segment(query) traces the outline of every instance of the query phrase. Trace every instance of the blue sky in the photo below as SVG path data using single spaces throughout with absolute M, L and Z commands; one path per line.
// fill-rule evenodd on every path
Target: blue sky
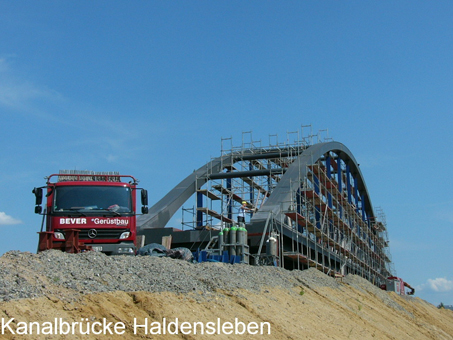
M 12 250 L 35 251 L 41 218 L 33 213 L 34 201 L 31 189 L 44 184 L 44 177 L 61 169 L 84 169 L 100 171 L 117 171 L 139 177 L 141 186 L 149 190 L 151 204 L 157 201 L 192 171 L 220 154 L 221 138 L 233 137 L 233 145 L 241 145 L 242 132 L 251 131 L 253 138 L 267 145 L 271 133 L 285 141 L 288 132 L 301 130 L 302 125 L 312 124 L 314 134 L 326 128 L 330 137 L 346 145 L 360 164 L 374 207 L 381 207 L 386 214 L 392 255 L 398 275 L 417 288 L 417 295 L 434 304 L 453 304 L 453 187 L 452 183 L 453 73 L 453 3 L 449 1 L 63 1 L 0 1 L 0 141 L 1 145 L 0 172 L 0 253 Z

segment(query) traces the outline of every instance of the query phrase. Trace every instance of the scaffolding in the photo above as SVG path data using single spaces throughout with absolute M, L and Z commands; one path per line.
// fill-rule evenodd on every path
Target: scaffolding
M 282 260 L 293 259 L 291 265 L 299 269 L 314 267 L 328 274 L 336 276 L 342 276 L 349 273 L 357 274 L 376 284 L 384 282 L 387 277 L 393 274 L 389 249 L 386 222 L 370 215 L 365 212 L 365 197 L 358 193 L 353 183 L 357 182 L 351 173 L 347 173 L 341 160 L 333 155 L 326 155 L 326 157 L 307 167 L 303 181 L 294 183 L 296 187 L 291 190 L 294 195 L 289 208 L 283 214 L 289 218 L 280 224 L 291 231 L 291 250 L 283 253 Z M 329 171 L 326 162 L 330 163 L 333 171 Z M 342 176 L 338 181 L 334 175 Z M 343 187 L 338 183 L 347 183 Z
M 251 131 L 242 133 L 242 142 L 240 146 L 233 146 L 231 137 L 221 139 L 222 174 L 212 172 L 212 163 L 207 163 L 206 175 L 196 179 L 205 184 L 197 190 L 196 201 L 192 208 L 183 208 L 182 225 L 194 229 L 207 228 L 222 229 L 227 225 L 234 224 L 241 204 L 245 201 L 250 210 L 259 210 L 278 183 L 285 170 L 309 144 L 313 139 L 313 134 L 300 139 L 300 132 L 288 132 L 285 142 L 278 142 L 278 135 L 269 135 L 269 144 L 266 148 L 261 146 L 262 142 L 253 140 Z M 194 212 L 192 217 L 190 211 Z M 224 147 L 229 143 L 229 147 Z
M 350 273 L 359 275 L 377 285 L 381 284 L 387 277 L 395 274 L 390 254 L 386 220 L 381 208 L 373 210 L 360 171 L 355 170 L 353 162 L 342 151 L 332 150 L 308 162 L 301 162 L 302 154 L 315 144 L 330 142 L 327 129 L 314 134 L 309 126 L 301 126 L 300 131 L 288 132 L 282 142 L 277 135 L 270 135 L 268 145 L 264 147 L 262 141 L 253 140 L 251 131 L 242 133 L 241 146 L 235 147 L 231 138 L 221 138 L 221 172 L 212 171 L 211 163 L 207 163 L 205 174 L 198 179 L 194 208 L 183 208 L 183 227 L 196 230 L 223 230 L 237 224 L 237 217 L 241 204 L 245 201 L 250 211 L 246 224 L 250 254 L 256 265 L 271 264 L 291 269 L 305 269 L 313 267 L 329 275 L 337 277 Z M 290 166 L 297 166 L 298 175 L 291 178 L 289 185 L 285 187 L 287 200 L 281 202 L 278 210 L 269 212 L 265 219 L 255 220 L 254 213 L 260 211 L 279 184 L 282 178 Z M 276 240 L 276 253 L 272 252 L 268 242 L 271 238 Z

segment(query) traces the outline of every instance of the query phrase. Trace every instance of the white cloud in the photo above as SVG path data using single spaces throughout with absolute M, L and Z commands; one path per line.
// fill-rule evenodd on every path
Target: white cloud
M 106 159 L 108 163 L 113 163 L 117 161 L 119 157 L 116 155 L 114 155 L 110 154 L 106 156 Z
M 440 210 L 434 213 L 434 216 L 438 218 L 440 220 L 449 223 L 453 223 L 453 214 L 451 210 L 451 207 L 450 207 L 443 210 Z M 451 206 L 451 203 L 450 204 Z
M 398 157 L 390 155 L 384 154 L 367 154 L 363 155 L 359 155 L 356 159 L 359 164 L 360 164 L 360 168 L 374 168 L 379 167 L 388 166 L 394 162 L 397 158 Z
M 10 216 L 3 212 L 0 212 L 0 225 L 10 225 L 19 224 L 23 222 Z
M 406 252 L 411 251 L 430 250 L 431 248 L 429 244 L 421 242 L 411 242 L 408 240 L 402 240 L 395 238 L 391 237 L 390 240 L 390 246 L 393 254 L 393 251 Z
M 31 114 L 40 118 L 55 120 L 57 118 L 47 113 L 48 109 L 47 105 L 57 106 L 64 102 L 64 98 L 60 94 L 53 90 L 49 89 L 44 86 L 38 86 L 20 76 L 10 65 L 7 58 L 0 58 L 0 105 L 24 114 Z
M 436 292 L 445 292 L 452 291 L 453 289 L 453 281 L 448 280 L 445 278 L 438 278 L 434 279 L 428 279 L 427 281 L 428 287 L 432 290 Z
M 69 147 L 73 147 L 78 144 L 87 145 L 91 148 L 93 144 L 98 146 L 94 153 L 97 160 L 101 157 L 109 163 L 116 163 L 121 158 L 126 157 L 131 154 L 131 145 L 136 145 L 137 134 L 125 133 L 124 123 L 106 115 L 106 109 L 93 107 L 82 103 L 74 102 L 56 89 L 49 88 L 38 81 L 28 79 L 16 66 L 14 62 L 14 56 L 0 56 L 0 109 L 5 108 L 16 114 L 38 118 L 54 125 L 64 126 L 77 131 L 77 133 L 69 129 L 67 142 Z M 85 157 L 79 163 L 86 163 L 86 155 Z
M 0 58 L 0 72 L 5 72 L 9 70 L 9 67 L 7 63 L 6 58 Z

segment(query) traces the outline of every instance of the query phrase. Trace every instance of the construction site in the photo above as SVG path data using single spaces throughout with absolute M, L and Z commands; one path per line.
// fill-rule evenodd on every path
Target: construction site
M 281 143 L 278 135 L 271 135 L 268 142 L 254 141 L 251 132 L 243 132 L 240 146 L 234 146 L 232 138 L 221 139 L 221 156 L 212 159 L 183 180 L 149 210 L 148 214 L 138 216 L 137 221 L 138 234 L 142 236 L 142 244 L 161 243 L 163 238 L 169 239 L 172 247 L 186 247 L 195 253 L 198 260 L 278 266 L 283 268 L 304 270 L 313 267 L 333 277 L 341 277 L 347 274 L 359 275 L 377 286 L 388 284 L 388 278 L 396 275 L 390 255 L 386 220 L 382 209 L 373 207 L 365 181 L 358 164 L 350 150 L 343 144 L 322 136 L 327 130 L 314 134 L 310 131 L 305 137 L 304 130 L 311 130 L 311 126 L 303 126 L 300 131 L 288 132 Z M 176 213 L 181 213 L 181 227 L 169 227 L 168 223 Z

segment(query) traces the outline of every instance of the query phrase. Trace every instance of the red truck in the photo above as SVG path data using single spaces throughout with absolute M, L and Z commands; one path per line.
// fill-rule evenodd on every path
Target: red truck
M 39 243 L 37 252 L 49 249 L 58 249 L 68 252 L 79 252 L 85 250 L 99 251 L 111 255 L 135 255 L 136 249 L 136 203 L 137 181 L 134 177 L 117 173 L 101 173 L 89 171 L 63 171 L 58 174 L 53 174 L 47 177 L 46 186 L 32 189 L 36 199 L 35 213 L 43 215 Z M 142 214 L 148 213 L 148 198 L 146 189 L 141 189 Z M 44 210 L 41 206 L 43 198 L 43 188 L 46 192 L 46 204 Z

